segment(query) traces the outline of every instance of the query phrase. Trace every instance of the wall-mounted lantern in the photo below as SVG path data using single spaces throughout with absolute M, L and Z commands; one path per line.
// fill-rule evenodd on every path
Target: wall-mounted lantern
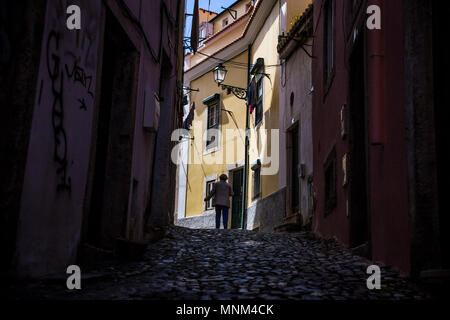
M 227 71 L 225 67 L 221 64 L 220 64 L 214 69 L 213 74 L 214 72 L 214 81 L 220 86 L 221 83 L 223 83 L 227 74 Z

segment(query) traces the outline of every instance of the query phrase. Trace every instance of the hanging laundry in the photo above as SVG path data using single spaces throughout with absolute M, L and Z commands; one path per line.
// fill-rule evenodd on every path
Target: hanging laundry
M 184 129 L 189 130 L 192 125 L 192 124 L 194 117 L 195 106 L 195 102 L 194 102 L 190 111 L 184 122 L 183 127 Z
M 251 81 L 249 88 L 249 104 L 250 114 L 254 113 L 253 112 L 256 108 L 257 98 L 256 100 L 257 94 L 257 90 L 255 78 Z

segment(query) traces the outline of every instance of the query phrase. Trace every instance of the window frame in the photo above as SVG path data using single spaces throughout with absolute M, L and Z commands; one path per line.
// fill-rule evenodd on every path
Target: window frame
M 335 74 L 336 60 L 336 1 L 335 0 L 325 0 L 324 6 L 323 29 L 323 76 L 324 94 L 324 98 L 325 98 L 333 82 L 334 76 Z
M 205 178 L 205 187 L 204 189 L 205 197 L 208 196 L 211 191 L 214 184 L 215 182 L 216 184 L 216 179 L 212 180 L 209 180 Z M 204 202 L 204 212 L 208 212 L 209 211 L 214 210 L 214 208 L 212 204 L 212 198 L 207 201 Z
M 255 169 L 252 169 L 252 181 L 253 185 L 252 196 L 252 200 L 255 200 L 261 198 L 262 192 L 262 186 L 261 171 L 261 167 L 259 167 Z M 256 187 L 257 185 L 257 189 Z
M 203 183 L 203 196 L 202 200 L 205 199 L 208 194 L 208 185 L 211 185 L 212 187 L 212 183 L 216 183 L 218 175 L 216 174 L 209 176 L 204 178 Z M 214 211 L 214 207 L 212 205 L 212 198 L 208 201 L 204 201 L 203 208 L 203 213 L 205 214 L 210 213 Z M 211 204 L 211 206 L 208 206 L 208 204 Z
M 208 110 L 207 127 L 207 129 L 213 129 L 213 128 L 217 129 L 219 126 L 219 122 L 220 114 L 218 109 L 220 108 L 218 101 L 216 102 L 211 104 L 207 106 Z M 211 110 L 214 109 L 214 116 L 212 119 L 211 114 Z M 212 125 L 210 121 L 213 119 L 213 123 Z
M 262 76 L 256 81 L 257 95 L 258 95 L 257 100 L 255 112 L 255 126 L 258 126 L 263 120 L 264 106 L 263 102 L 264 94 L 264 80 Z M 261 90 L 261 96 L 259 96 L 260 92 Z
M 207 155 L 216 152 L 221 149 L 221 137 L 222 133 L 221 131 L 222 123 L 221 125 L 222 116 L 221 118 L 222 106 L 222 97 L 220 94 L 216 94 L 214 99 L 204 103 L 205 107 L 205 111 L 204 134 L 204 141 L 203 145 L 204 149 L 203 155 Z M 213 142 L 208 143 L 208 132 L 210 129 L 214 129 L 218 130 L 217 143 Z M 215 117 L 217 122 L 214 126 L 210 125 L 210 109 L 212 106 L 216 107 L 217 116 Z
M 224 18 L 222 21 L 222 28 L 224 28 L 228 26 L 229 24 L 229 20 L 228 18 Z
M 200 28 L 199 33 L 199 47 L 203 46 L 203 44 L 206 39 L 207 31 L 207 27 L 206 25 L 202 25 Z M 201 34 L 204 33 L 203 35 Z
M 353 0 L 349 2 L 351 3 L 346 3 L 346 10 L 344 11 L 346 15 L 345 19 L 346 23 L 346 39 L 350 38 L 349 37 L 352 33 L 353 27 L 356 21 L 357 16 L 364 1 L 362 0 Z

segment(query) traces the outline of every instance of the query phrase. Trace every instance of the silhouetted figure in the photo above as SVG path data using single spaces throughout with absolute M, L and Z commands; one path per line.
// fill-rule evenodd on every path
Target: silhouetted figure
M 216 215 L 216 229 L 220 229 L 220 220 L 222 215 L 224 229 L 227 229 L 228 225 L 228 213 L 230 206 L 230 197 L 233 196 L 233 191 L 231 185 L 226 182 L 228 179 L 227 175 L 223 174 L 220 177 L 220 181 L 215 183 L 214 184 L 210 193 L 204 200 L 209 201 L 213 196 L 213 206 L 215 207 Z

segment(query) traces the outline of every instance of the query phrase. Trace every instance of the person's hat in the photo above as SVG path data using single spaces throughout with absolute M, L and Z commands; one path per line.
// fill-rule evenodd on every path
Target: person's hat
M 220 180 L 224 181 L 228 180 L 228 176 L 226 174 L 222 174 L 220 177 Z

